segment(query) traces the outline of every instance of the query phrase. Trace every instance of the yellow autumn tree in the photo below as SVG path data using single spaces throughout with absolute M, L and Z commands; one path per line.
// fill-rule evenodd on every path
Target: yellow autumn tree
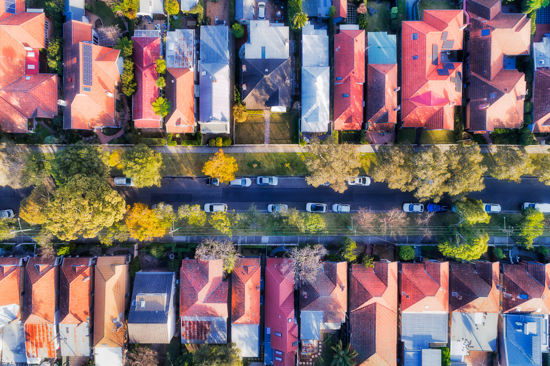
M 164 226 L 161 220 L 154 210 L 149 209 L 146 204 L 137 203 L 132 207 L 127 205 L 127 212 L 125 222 L 130 237 L 142 241 L 146 241 L 158 237 L 164 236 L 166 233 L 166 226 Z
M 123 150 L 121 149 L 115 149 L 117 150 L 112 151 L 109 156 L 109 165 L 112 167 L 116 167 L 116 169 L 122 170 L 123 166 L 122 165 L 122 160 Z
M 218 178 L 222 182 L 228 182 L 235 179 L 235 174 L 238 170 L 238 166 L 236 162 L 235 158 L 228 156 L 224 154 L 223 150 L 220 149 L 209 161 L 205 163 L 202 172 L 209 176 L 214 178 Z

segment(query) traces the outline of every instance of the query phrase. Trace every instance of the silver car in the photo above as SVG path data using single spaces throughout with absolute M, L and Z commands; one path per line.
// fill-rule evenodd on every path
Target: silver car
M 117 186 L 134 186 L 133 181 L 131 178 L 123 177 L 115 177 L 114 180 L 114 185 Z
M 14 217 L 14 211 L 10 209 L 5 209 L 7 210 L 0 210 L 0 219 L 10 219 Z
M 420 213 L 424 212 L 424 205 L 420 203 L 405 203 L 403 206 L 403 211 L 409 213 Z
M 234 187 L 249 187 L 251 184 L 251 180 L 248 178 L 239 178 L 229 182 L 229 186 Z
M 368 186 L 371 184 L 371 178 L 366 176 L 358 176 L 360 177 L 356 177 L 348 178 L 348 185 Z
M 269 185 L 276 186 L 278 183 L 278 178 L 274 176 L 259 176 L 261 177 L 257 177 L 257 184 L 260 185 Z
M 269 204 L 267 209 L 269 213 L 283 213 L 288 211 L 288 205 L 284 204 Z
M 226 212 L 228 207 L 227 204 L 221 203 L 206 203 L 204 206 L 204 211 L 209 213 L 218 212 Z
M 338 213 L 350 213 L 351 211 L 351 206 L 348 204 L 333 204 L 332 207 L 332 211 Z
M 258 5 L 258 19 L 262 20 L 265 19 L 266 13 L 266 3 L 264 2 L 260 2 Z
M 306 207 L 306 211 L 308 212 L 319 213 L 326 213 L 328 209 L 328 208 L 327 204 L 321 203 L 307 203 Z

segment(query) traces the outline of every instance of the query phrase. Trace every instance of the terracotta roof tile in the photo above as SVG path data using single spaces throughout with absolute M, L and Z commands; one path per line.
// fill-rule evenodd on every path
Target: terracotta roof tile
M 333 4 L 334 5 L 336 10 L 335 17 L 347 18 L 347 0 L 335 0 Z
M 4 20 L 14 15 L 13 13 L 8 13 L 10 12 L 5 11 L 5 8 L 6 0 L 0 0 L 0 21 Z M 25 1 L 23 0 L 15 0 L 15 14 L 25 11 Z
M 546 133 L 550 132 L 550 98 L 547 97 L 550 89 L 550 68 L 537 68 L 535 73 L 534 92 L 534 103 L 533 101 L 534 109 L 534 118 L 533 133 Z
M 458 311 L 472 313 L 476 312 L 499 313 L 499 293 L 496 287 L 499 283 L 499 263 L 479 262 L 469 264 L 467 263 L 451 263 L 450 280 L 450 290 L 451 294 L 450 299 L 451 311 Z
M 503 299 L 503 312 L 507 313 L 519 311 L 523 313 L 531 313 L 550 314 L 550 264 L 544 264 L 533 262 L 528 263 L 522 263 L 513 265 L 509 264 L 502 264 L 503 272 L 503 285 L 505 292 Z
M 194 105 L 195 101 L 194 94 L 194 72 L 186 68 L 171 68 L 167 69 L 166 80 L 166 95 L 171 104 L 172 110 L 166 117 L 166 129 L 168 133 L 195 133 L 195 120 Z
M 90 316 L 92 283 L 91 278 L 91 269 L 90 265 L 91 259 L 82 257 L 83 258 L 64 258 L 61 268 L 60 285 L 60 323 L 73 324 L 79 324 L 87 321 Z
M 0 306 L 4 306 L 12 304 L 16 304 L 21 307 L 22 280 L 21 276 L 22 266 L 22 258 L 0 258 L 0 292 L 3 296 L 0 296 Z
M 402 312 L 444 311 L 449 312 L 449 262 L 426 261 L 422 263 L 402 263 L 401 280 L 401 300 Z
M 234 269 L 232 273 L 232 311 L 231 318 L 232 324 L 260 324 L 260 287 L 261 277 L 260 258 L 242 258 L 237 261 Z
M 397 121 L 397 111 L 394 110 L 398 106 L 397 99 L 397 93 L 395 90 L 397 87 L 397 64 L 368 64 L 367 96 L 367 121 L 369 130 L 393 130 Z
M 134 44 L 134 56 L 136 81 L 138 86 L 136 94 L 133 97 L 133 114 L 134 124 L 136 128 L 160 128 L 160 116 L 156 115 L 153 110 L 152 103 L 159 97 L 159 89 L 156 85 L 157 74 L 155 60 L 160 58 L 160 38 L 156 37 L 132 37 Z

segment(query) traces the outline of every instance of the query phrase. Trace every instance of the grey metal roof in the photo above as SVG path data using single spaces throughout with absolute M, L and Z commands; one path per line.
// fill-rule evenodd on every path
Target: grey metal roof
M 302 11 L 308 15 L 308 17 L 328 17 L 329 9 L 332 5 L 332 0 L 302 0 Z
M 300 338 L 303 340 L 321 340 L 321 335 L 320 331 L 321 329 L 321 324 L 323 321 L 323 311 L 301 311 L 300 316 Z
M 249 30 L 249 41 L 245 45 L 245 59 L 285 59 L 289 58 L 289 28 L 284 26 L 278 26 L 273 23 L 270 24 L 269 20 L 255 20 L 250 21 Z
M 94 360 L 96 366 L 123 366 L 123 351 L 122 347 L 100 347 L 96 346 L 94 349 Z
M 441 349 L 424 349 L 421 351 L 422 355 L 422 366 L 434 366 L 441 365 Z
M 165 324 L 168 320 L 168 315 L 171 304 L 170 300 L 172 295 L 175 274 L 172 272 L 165 273 L 155 272 L 137 272 L 135 278 L 131 305 L 128 319 L 128 323 L 155 324 Z
M 329 81 L 330 77 L 330 67 L 303 67 L 302 70 L 301 117 L 301 132 L 328 132 L 328 125 L 330 117 L 329 111 L 330 91 Z
M 198 0 L 181 0 L 180 7 L 182 11 L 188 11 L 192 9 L 198 2 Z
M 504 355 L 501 349 L 501 356 L 506 357 L 506 366 L 526 366 L 530 365 L 539 366 L 542 364 L 542 337 L 548 339 L 548 335 L 546 330 L 548 326 L 547 320 L 541 315 L 527 315 L 503 314 L 504 322 L 503 330 L 504 344 Z
M 235 342 L 237 346 L 241 351 L 241 357 L 259 357 L 259 324 L 237 324 L 231 326 L 231 339 L 234 344 Z
M 256 59 L 252 60 L 244 59 L 243 62 L 242 78 L 243 90 L 242 96 L 247 108 L 253 110 L 268 107 L 282 107 L 289 108 L 291 105 L 291 61 L 289 57 L 285 60 L 277 59 Z
M 452 312 L 451 339 L 451 354 L 462 355 L 468 355 L 470 350 L 471 351 L 496 352 L 497 346 L 497 335 L 498 313 L 472 313 Z
M 368 38 L 368 64 L 396 64 L 397 62 L 396 39 L 396 35 L 390 35 L 385 32 L 369 32 L 367 36 Z
M 195 66 L 195 31 L 191 29 L 177 29 L 174 31 L 167 32 L 166 45 L 166 64 L 167 68 L 190 68 Z
M 224 25 L 220 25 L 216 26 L 204 26 L 200 27 L 200 59 L 203 64 L 229 64 L 229 50 L 228 31 L 228 27 Z
M 422 352 L 420 351 L 405 351 L 404 354 L 404 365 L 411 366 L 422 366 Z
M 230 117 L 230 73 L 228 64 L 219 63 L 213 64 L 201 62 L 199 67 L 200 77 L 200 122 L 208 122 L 213 121 L 229 123 Z
M 541 42 L 533 43 L 533 47 L 534 49 L 533 53 L 535 68 L 550 68 L 550 37 L 543 37 Z
M 437 342 L 447 342 L 447 330 L 448 328 L 447 313 L 402 313 L 401 338 L 404 344 L 405 350 L 409 351 L 416 350 L 428 349 L 430 343 Z
M 206 336 L 206 340 L 189 340 L 185 338 L 185 332 L 182 332 L 182 343 L 191 344 L 227 344 L 227 318 L 221 317 L 191 317 L 185 316 L 180 319 L 184 321 L 210 322 L 209 332 Z
M 236 3 L 236 20 L 246 19 L 249 20 L 253 20 L 254 18 L 255 1 L 253 0 L 237 0 Z
M 85 14 L 85 0 L 66 0 L 64 7 L 64 14 L 66 17 L 66 21 L 76 20 L 77 21 L 82 21 L 82 18 Z
M 12 323 L 4 326 L 0 332 L 0 346 L 3 351 L 2 354 L 2 359 L 0 360 L 0 364 L 5 365 L 27 365 L 27 360 L 25 348 L 25 333 L 24 324 L 19 321 L 15 321 Z
M 61 355 L 69 357 L 74 356 L 82 356 L 86 357 L 90 356 L 91 351 L 90 344 L 90 330 L 88 322 L 83 322 L 79 324 L 59 324 L 59 335 L 61 347 Z
M 163 0 L 140 0 L 137 15 L 146 15 L 151 16 L 155 14 L 164 14 L 164 9 Z
M 312 25 L 308 23 L 304 28 L 302 32 L 302 67 L 329 67 L 329 54 L 328 50 L 329 44 L 329 39 L 326 30 L 314 29 Z

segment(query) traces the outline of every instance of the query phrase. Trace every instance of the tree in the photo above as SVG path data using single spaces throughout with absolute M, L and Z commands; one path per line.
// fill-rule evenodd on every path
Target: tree
M 199 25 L 202 24 L 204 15 L 204 10 L 202 5 L 199 2 L 193 6 L 188 12 L 184 12 L 184 14 L 196 14 L 197 16 L 197 20 Z
M 306 177 L 306 182 L 310 185 L 317 187 L 328 182 L 333 189 L 337 192 L 342 193 L 347 189 L 347 182 L 349 178 L 357 176 L 360 165 L 360 154 L 356 148 L 352 145 L 344 144 L 339 144 L 331 139 L 321 144 L 319 140 L 315 139 L 306 146 L 305 163 L 308 169 L 311 174 Z
M 160 77 L 159 76 L 155 82 L 156 86 L 161 89 L 165 88 L 166 85 L 165 78 L 161 76 Z
M 99 36 L 99 44 L 104 47 L 108 47 L 112 48 L 116 47 L 120 38 L 120 30 L 117 24 L 112 26 L 104 26 L 99 28 L 95 28 L 95 29 Z
M 384 145 L 379 147 L 376 156 L 376 161 L 371 170 L 371 174 L 374 181 L 387 183 L 390 189 L 398 189 L 402 191 L 410 191 L 414 189 L 411 183 L 413 179 L 413 166 L 412 159 L 415 151 L 409 143 L 397 145 Z
M 357 260 L 357 247 L 356 242 L 352 239 L 348 237 L 344 237 L 343 240 L 343 246 L 341 254 L 342 258 L 348 262 L 353 262 Z
M 471 261 L 479 259 L 483 254 L 487 252 L 488 248 L 487 243 L 490 237 L 485 233 L 472 238 L 462 239 L 454 239 L 444 238 L 438 246 L 439 251 L 445 256 L 453 257 L 462 260 Z
M 122 157 L 124 153 L 125 152 L 121 149 L 114 149 L 109 155 L 108 163 L 110 167 L 115 167 L 120 170 L 122 170 L 123 166 L 122 165 Z
M 63 39 L 56 37 L 51 39 L 47 49 L 47 63 L 49 68 L 53 71 L 57 72 L 58 75 L 61 76 L 63 75 Z
M 128 240 L 130 236 L 129 235 L 128 229 L 125 223 L 122 220 L 121 222 L 117 222 L 113 225 L 107 228 L 107 232 L 103 231 L 99 233 L 98 238 L 101 244 L 105 246 L 112 246 L 116 241 L 120 242 L 124 242 Z
M 25 152 L 25 145 L 17 145 L 10 142 L 0 142 L 0 186 L 8 186 L 15 189 L 19 189 L 26 185 L 24 181 L 25 179 L 24 171 L 27 165 L 27 155 Z
M 136 19 L 137 15 L 137 12 L 139 8 L 139 0 L 122 0 L 121 5 L 121 10 L 124 16 L 130 20 Z
M 152 103 L 154 113 L 163 117 L 170 113 L 171 109 L 171 104 L 166 98 L 162 97 L 159 97 L 154 101 Z
M 228 182 L 235 179 L 235 174 L 238 170 L 238 166 L 234 157 L 231 157 L 224 154 L 223 150 L 220 149 L 217 153 L 206 162 L 202 170 L 203 173 L 208 176 L 219 179 L 221 183 Z
M 121 160 L 123 174 L 127 177 L 132 178 L 134 185 L 139 188 L 155 186 L 160 186 L 162 177 L 161 174 L 161 170 L 163 165 L 162 160 L 162 155 L 159 153 L 154 151 L 144 144 L 138 144 L 138 145 L 125 151 Z
M 195 254 L 195 258 L 204 260 L 211 259 L 221 259 L 223 262 L 224 272 L 230 274 L 233 270 L 237 260 L 241 255 L 237 253 L 235 245 L 229 241 L 218 241 L 211 239 L 205 239 L 196 249 Z
M 413 172 L 414 178 L 411 183 L 416 190 L 415 197 L 421 201 L 429 200 L 430 199 L 437 203 L 446 191 L 446 183 L 451 176 L 449 172 L 446 168 L 446 156 L 440 148 L 432 145 L 429 149 L 414 154 L 412 161 L 414 168 Z
M 539 154 L 538 160 L 537 163 L 537 169 L 539 173 L 538 180 L 546 185 L 550 185 L 550 154 Z
M 14 219 L 0 219 L 0 241 L 6 240 L 15 237 L 14 227 L 16 220 Z
M 176 15 L 180 12 L 180 8 L 179 4 L 177 0 L 167 0 L 165 4 L 165 8 L 168 15 L 172 15 L 172 16 Z
M 38 248 L 39 256 L 44 258 L 53 259 L 56 257 L 56 253 L 55 249 L 51 243 L 46 244 L 42 245 Z
M 200 226 L 205 226 L 207 218 L 206 212 L 202 210 L 200 205 L 196 204 L 197 205 L 184 205 L 179 207 L 178 212 L 178 217 L 181 219 L 186 219 L 189 225 Z
M 243 37 L 244 35 L 244 29 L 242 25 L 237 22 L 235 22 L 232 26 L 233 33 L 235 37 L 236 38 L 238 39 Z
M 344 347 L 340 339 L 339 343 L 331 347 L 331 349 L 333 352 L 333 360 L 330 366 L 354 366 L 356 363 L 352 360 L 357 357 L 358 353 L 350 348 L 351 343 Z
M 454 206 L 453 211 L 457 213 L 461 218 L 461 225 L 474 225 L 480 223 L 489 223 L 490 219 L 489 214 L 485 210 L 483 204 L 481 200 L 476 200 L 471 198 L 467 198 L 466 200 L 454 202 Z
M 414 259 L 415 258 L 415 254 L 414 247 L 412 246 L 400 246 L 399 249 L 399 256 L 400 260 L 405 261 L 409 261 Z
M 51 165 L 49 160 L 47 160 L 44 154 L 40 152 L 34 152 L 34 151 L 27 154 L 23 153 L 20 158 L 24 161 L 24 167 L 22 173 L 21 181 L 24 186 L 37 186 L 43 184 L 50 178 L 51 174 Z
M 295 285 L 298 286 L 302 284 L 314 282 L 317 276 L 322 269 L 321 259 L 328 254 L 327 248 L 320 244 L 313 245 L 302 248 L 293 247 L 290 252 L 290 256 L 293 260 L 295 280 Z
M 359 212 L 353 217 L 357 223 L 365 232 L 370 233 L 374 233 L 379 227 L 379 218 L 377 214 L 369 208 L 369 209 L 360 207 Z
M 423 236 L 427 238 L 431 238 L 432 234 L 431 228 L 430 225 L 432 219 L 434 215 L 434 212 L 425 212 L 420 214 L 416 215 L 415 220 L 416 225 L 421 232 L 422 232 Z
M 231 234 L 232 229 L 231 228 L 231 222 L 226 212 L 218 211 L 219 212 L 214 212 L 211 216 L 209 222 L 212 227 L 217 230 L 224 234 Z
M 137 89 L 137 83 L 135 79 L 134 68 L 134 64 L 131 59 L 127 58 L 128 59 L 124 59 L 123 68 L 123 73 L 121 76 L 122 88 L 122 92 L 128 97 L 129 97 L 136 93 Z
M 324 219 L 321 214 L 311 213 L 306 213 L 298 211 L 294 208 L 292 208 L 280 214 L 283 219 L 284 224 L 291 227 L 296 227 L 302 233 L 313 233 L 320 232 L 324 231 L 326 227 L 326 223 Z
M 94 177 L 105 180 L 109 172 L 109 168 L 107 164 L 108 160 L 108 154 L 99 146 L 86 145 L 81 142 L 79 142 L 55 153 L 55 157 L 51 164 L 52 168 L 52 173 L 55 179 L 58 184 L 65 184 L 78 175 L 85 177 Z
M 175 220 L 176 216 L 173 209 L 172 205 L 164 203 L 165 202 L 161 202 L 155 205 L 153 210 L 157 216 L 160 222 L 160 225 L 168 230 L 172 226 Z
M 156 70 L 158 74 L 163 75 L 166 71 L 166 63 L 165 59 L 160 58 L 156 60 L 155 59 L 156 66 Z
M 124 366 L 159 366 L 159 357 L 157 351 L 154 350 L 146 346 L 140 345 L 135 345 L 132 351 L 127 354 L 127 358 Z
M 291 28 L 295 30 L 297 30 L 301 29 L 307 24 L 308 20 L 308 15 L 303 12 L 298 12 L 300 13 L 296 13 L 292 19 Z
M 374 257 L 370 256 L 364 256 L 362 262 L 363 267 L 368 268 L 375 268 Z
M 31 225 L 41 225 L 47 222 L 48 218 L 45 211 L 47 206 L 53 195 L 53 193 L 47 185 L 40 185 L 33 190 L 30 195 L 21 201 L 19 217 Z
M 493 250 L 493 254 L 497 260 L 501 260 L 507 257 L 506 256 L 500 247 L 494 247 Z
M 131 58 L 133 54 L 133 40 L 129 39 L 126 37 L 122 37 L 117 40 L 117 45 L 113 48 L 121 50 L 121 56 L 126 59 L 127 58 Z
M 446 190 L 449 195 L 453 197 L 460 197 L 468 192 L 481 191 L 485 188 L 484 181 L 484 175 L 488 168 L 482 163 L 483 159 L 479 146 L 476 144 L 471 146 L 459 145 L 455 145 L 450 148 L 445 156 L 447 156 L 450 176 L 446 183 Z
M 125 220 L 125 224 L 128 230 L 129 236 L 140 241 L 147 241 L 157 237 L 165 236 L 167 228 L 163 226 L 163 222 L 158 217 L 154 210 L 149 209 L 145 204 L 139 203 L 135 203 L 131 208 L 128 204 Z
M 93 177 L 77 175 L 58 189 L 47 205 L 46 212 L 47 220 L 44 226 L 46 230 L 62 240 L 75 240 L 80 235 L 86 238 L 96 237 L 103 228 L 112 226 L 116 222 L 123 218 L 125 211 L 125 201 L 116 191 L 112 190 L 106 181 L 100 177 Z
M 518 150 L 510 147 L 499 147 L 496 153 L 493 154 L 494 166 L 491 168 L 490 173 L 495 179 L 513 181 L 519 183 L 522 175 L 532 173 L 533 167 L 531 163 L 531 160 L 528 154 L 522 150 Z
M 379 218 L 380 229 L 384 235 L 394 236 L 393 237 L 406 234 L 407 229 L 409 224 L 409 217 L 402 209 L 394 208 L 381 214 Z
M 242 366 L 243 364 L 240 354 L 240 349 L 233 343 L 225 345 L 211 345 L 209 344 L 201 346 L 193 355 L 194 362 L 196 365 L 209 366 Z
M 246 107 L 241 103 L 239 102 L 234 104 L 233 109 L 233 114 L 235 121 L 239 123 L 246 122 L 247 120 L 247 116 L 248 116 Z
M 336 13 L 336 8 L 333 6 L 332 5 L 329 9 L 329 18 L 331 18 L 331 19 L 335 17 Z
M 514 232 L 517 236 L 516 242 L 521 245 L 523 245 L 530 249 L 532 248 L 533 240 L 543 234 L 544 226 L 544 217 L 543 213 L 538 210 L 534 208 L 528 208 L 522 212 L 523 217 L 517 227 L 517 231 Z

